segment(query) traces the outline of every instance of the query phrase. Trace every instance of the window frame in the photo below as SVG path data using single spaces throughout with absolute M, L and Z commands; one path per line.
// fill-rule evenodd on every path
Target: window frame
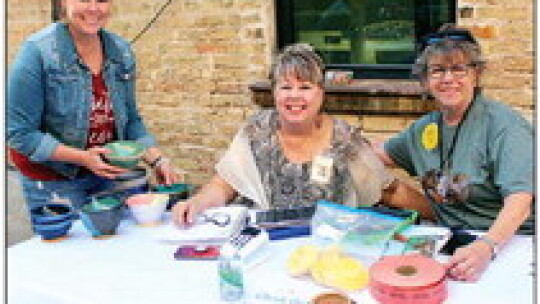
M 353 70 L 355 79 L 413 79 L 411 72 L 412 64 L 326 64 L 326 70 Z M 275 7 L 276 35 L 278 49 L 283 49 L 283 47 L 296 41 L 293 31 L 289 30 L 294 28 L 295 21 L 293 17 L 294 5 L 294 0 L 274 0 Z M 425 14 L 425 10 L 428 6 L 429 0 L 414 0 L 414 5 L 423 9 L 415 10 L 415 44 L 419 46 L 420 38 L 437 29 L 430 29 L 430 14 Z M 449 8 L 450 23 L 456 23 L 457 17 L 457 0 L 449 0 Z M 384 74 L 384 78 L 379 76 Z

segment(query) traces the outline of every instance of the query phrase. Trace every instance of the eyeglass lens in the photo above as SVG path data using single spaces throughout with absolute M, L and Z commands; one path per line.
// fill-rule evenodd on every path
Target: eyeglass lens
M 471 64 L 453 64 L 455 65 L 447 66 L 448 67 L 436 65 L 432 66 L 428 66 L 428 67 L 427 71 L 429 76 L 433 78 L 441 78 L 445 75 L 447 71 L 452 75 L 455 77 L 460 78 L 465 76 L 468 74 L 469 70 L 473 65 Z

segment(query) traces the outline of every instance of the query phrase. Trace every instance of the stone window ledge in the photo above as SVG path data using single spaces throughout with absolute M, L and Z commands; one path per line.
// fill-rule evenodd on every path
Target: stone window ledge
M 422 97 L 423 90 L 418 81 L 404 80 L 356 80 L 349 84 L 340 85 L 330 84 L 325 85 L 325 99 L 324 108 L 328 113 L 343 114 L 384 115 L 422 115 L 435 109 L 435 104 L 432 100 Z M 263 107 L 273 107 L 273 100 L 271 94 L 270 81 L 260 81 L 248 85 L 252 95 L 252 102 Z

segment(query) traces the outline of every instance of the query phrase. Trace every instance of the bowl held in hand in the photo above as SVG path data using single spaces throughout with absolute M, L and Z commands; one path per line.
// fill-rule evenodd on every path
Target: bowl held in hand
M 106 148 L 111 152 L 103 154 L 104 159 L 111 165 L 123 168 L 130 169 L 134 169 L 137 165 L 145 151 L 145 147 L 143 145 L 133 141 L 118 141 L 107 144 L 103 147 Z

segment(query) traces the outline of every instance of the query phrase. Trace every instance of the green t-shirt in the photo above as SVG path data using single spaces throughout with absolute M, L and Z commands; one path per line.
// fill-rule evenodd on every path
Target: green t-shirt
M 433 203 L 432 205 L 440 223 L 445 226 L 481 230 L 489 229 L 502 207 L 504 197 L 516 192 L 534 193 L 533 186 L 534 161 L 533 154 L 533 128 L 525 119 L 507 105 L 486 99 L 482 96 L 478 96 L 470 108 L 467 118 L 462 124 L 452 158 L 451 174 L 463 173 L 469 176 L 469 197 L 465 203 Z M 384 148 L 394 162 L 414 176 L 423 176 L 426 171 L 440 168 L 440 141 L 425 134 L 426 127 L 431 124 L 438 124 L 440 113 L 434 112 L 422 117 L 404 131 L 388 141 Z M 456 132 L 457 126 L 442 125 L 443 150 L 446 158 L 453 137 Z M 531 216 L 520 228 L 519 233 L 533 234 L 534 224 L 534 211 Z

